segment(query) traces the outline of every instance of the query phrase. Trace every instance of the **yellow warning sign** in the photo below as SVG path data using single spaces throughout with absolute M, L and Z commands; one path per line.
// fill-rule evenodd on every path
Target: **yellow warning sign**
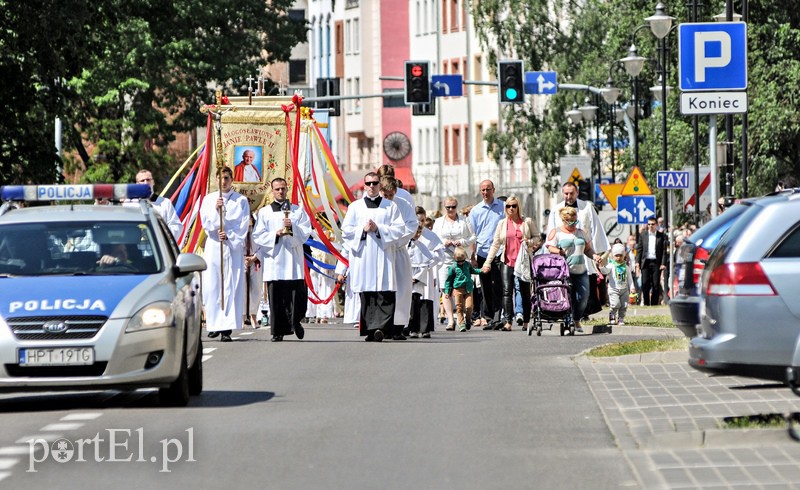
M 601 190 L 607 201 L 609 202 L 613 209 L 617 210 L 617 198 L 620 194 L 625 184 L 623 183 L 612 183 L 610 184 L 600 184 Z
M 568 181 L 573 183 L 577 186 L 583 179 L 582 175 L 577 167 L 575 167 L 568 180 Z
M 619 195 L 627 196 L 638 195 L 652 195 L 652 191 L 645 180 L 642 173 L 638 167 L 633 167 L 633 168 L 626 181 Z

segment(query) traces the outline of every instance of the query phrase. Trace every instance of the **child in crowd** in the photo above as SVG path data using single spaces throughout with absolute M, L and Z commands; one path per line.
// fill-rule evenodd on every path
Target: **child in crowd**
M 425 220 L 425 212 L 423 208 L 417 206 L 417 216 L 420 221 L 417 232 L 409 244 L 409 252 L 412 268 L 413 283 L 412 288 L 412 307 L 408 325 L 408 329 L 410 338 L 430 338 L 430 332 L 434 330 L 434 301 L 438 296 L 438 288 L 436 284 L 436 269 L 444 260 L 444 246 L 437 235 L 424 226 Z
M 599 270 L 606 275 L 608 282 L 607 289 L 610 308 L 609 319 L 609 325 L 617 324 L 624 325 L 624 319 L 627 308 L 629 296 L 634 284 L 630 268 L 625 256 L 625 246 L 621 244 L 616 244 L 612 246 L 611 255 L 606 266 Z
M 462 247 L 456 247 L 453 254 L 455 262 L 449 268 L 444 287 L 444 300 L 449 302 L 452 293 L 455 301 L 458 328 L 460 332 L 465 332 L 470 329 L 472 322 L 472 317 L 473 301 L 472 294 L 474 287 L 474 283 L 472 279 L 472 274 L 480 274 L 480 270 L 471 266 L 466 260 L 466 250 Z

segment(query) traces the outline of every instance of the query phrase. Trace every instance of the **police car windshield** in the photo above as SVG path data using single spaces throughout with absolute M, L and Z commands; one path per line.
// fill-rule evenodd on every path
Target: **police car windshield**
M 152 274 L 160 271 L 162 267 L 152 230 L 145 223 L 119 222 L 47 222 L 43 223 L 10 223 L 0 227 L 0 275 L 22 276 L 73 275 Z

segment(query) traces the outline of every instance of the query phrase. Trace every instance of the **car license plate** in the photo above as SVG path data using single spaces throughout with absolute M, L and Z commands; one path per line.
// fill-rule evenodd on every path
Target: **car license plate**
M 62 366 L 91 365 L 94 363 L 95 355 L 93 347 L 62 347 L 60 348 L 33 348 L 19 349 L 19 353 L 18 357 L 20 366 Z

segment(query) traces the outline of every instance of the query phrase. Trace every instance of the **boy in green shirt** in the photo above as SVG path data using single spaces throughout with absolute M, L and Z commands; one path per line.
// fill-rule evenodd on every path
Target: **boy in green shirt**
M 471 276 L 473 274 L 480 274 L 480 270 L 473 267 L 466 261 L 466 250 L 462 247 L 456 247 L 454 250 L 454 258 L 455 262 L 450 266 L 444 286 L 444 300 L 449 302 L 451 293 L 453 294 L 456 310 L 458 327 L 460 332 L 465 332 L 470 329 L 471 323 L 473 304 L 472 294 L 474 287 L 474 283 Z M 455 327 L 447 329 L 454 329 Z

